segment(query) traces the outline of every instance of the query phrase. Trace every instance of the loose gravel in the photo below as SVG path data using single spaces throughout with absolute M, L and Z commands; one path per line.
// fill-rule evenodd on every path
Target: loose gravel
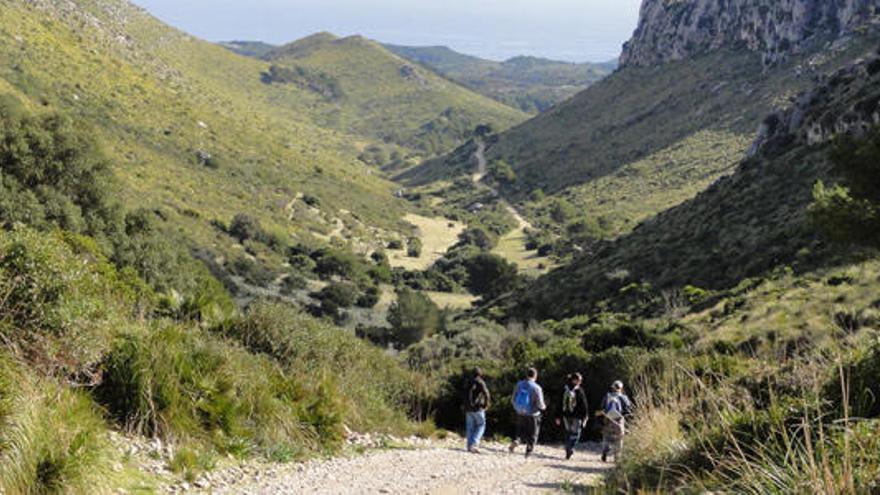
M 583 491 L 587 488 L 601 486 L 603 475 L 611 465 L 600 462 L 596 445 L 590 445 L 578 451 L 572 460 L 565 461 L 563 449 L 540 445 L 530 459 L 524 459 L 522 448 L 515 454 L 508 453 L 506 446 L 498 444 L 484 445 L 482 454 L 470 454 L 457 445 L 438 443 L 410 449 L 372 451 L 359 456 L 312 461 L 300 464 L 265 466 L 252 466 L 237 470 L 218 473 L 194 488 L 205 493 L 222 494 L 402 494 L 435 495 L 460 494 L 537 494 Z

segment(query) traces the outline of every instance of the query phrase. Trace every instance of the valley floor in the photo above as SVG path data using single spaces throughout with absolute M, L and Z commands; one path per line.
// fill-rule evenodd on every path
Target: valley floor
M 234 481 L 222 481 L 209 488 L 214 493 L 280 494 L 285 493 L 346 494 L 378 494 L 382 493 L 405 494 L 540 494 L 566 492 L 583 493 L 601 485 L 604 473 L 612 465 L 601 463 L 595 445 L 584 446 L 571 461 L 564 461 L 562 447 L 540 446 L 529 460 L 524 459 L 521 447 L 517 454 L 509 454 L 504 444 L 486 444 L 481 455 L 468 454 L 461 446 L 443 442 L 416 449 L 377 451 L 360 456 L 308 462 L 304 464 L 293 464 L 265 469 L 251 469 L 231 477 Z

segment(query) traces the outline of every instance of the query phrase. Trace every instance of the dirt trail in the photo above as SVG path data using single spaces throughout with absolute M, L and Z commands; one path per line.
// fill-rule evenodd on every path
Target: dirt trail
M 501 196 L 498 190 L 484 183 L 483 180 L 487 174 L 488 165 L 485 156 L 486 145 L 481 141 L 477 141 L 478 148 L 474 155 L 477 162 L 477 171 L 472 176 L 472 180 L 475 185 L 486 190 L 490 191 L 493 196 L 497 198 L 508 212 L 514 217 L 518 224 L 518 230 L 532 229 L 532 225 L 520 213 L 516 208 Z
M 356 457 L 331 459 L 281 467 L 269 472 L 261 471 L 257 478 L 243 476 L 236 482 L 224 487 L 213 487 L 212 493 L 283 494 L 380 494 L 384 493 L 429 495 L 475 494 L 539 494 L 586 491 L 587 488 L 601 486 L 603 475 L 611 465 L 601 463 L 595 450 L 596 446 L 578 451 L 572 460 L 563 460 L 561 448 L 539 447 L 530 459 L 525 459 L 521 453 L 509 454 L 505 446 L 497 444 L 486 445 L 481 455 L 470 454 L 460 447 L 442 444 L 421 449 L 377 451 Z

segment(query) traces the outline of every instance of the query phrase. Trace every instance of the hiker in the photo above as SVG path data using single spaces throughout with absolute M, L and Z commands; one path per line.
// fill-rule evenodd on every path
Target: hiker
M 581 434 L 587 423 L 589 415 L 589 408 L 586 395 L 581 387 L 583 380 L 581 373 L 575 372 L 568 375 L 566 381 L 565 390 L 562 397 L 561 420 L 557 419 L 557 425 L 562 423 L 565 429 L 567 436 L 565 447 L 566 451 L 566 461 L 573 456 L 574 450 L 580 440 Z
M 468 382 L 465 389 L 466 431 L 467 445 L 467 451 L 476 454 L 480 453 L 479 446 L 486 429 L 486 411 L 489 407 L 491 403 L 491 397 L 487 386 L 483 378 L 483 371 L 479 368 L 474 368 L 472 377 Z
M 536 382 L 539 372 L 533 368 L 527 370 L 525 378 L 517 383 L 513 395 L 512 402 L 517 414 L 517 437 L 510 445 L 509 450 L 512 454 L 520 443 L 526 444 L 526 459 L 531 455 L 538 440 L 540 430 L 541 414 L 546 408 L 542 388 Z
M 622 381 L 615 381 L 612 385 L 609 393 L 605 396 L 599 414 L 604 416 L 602 462 L 607 462 L 608 454 L 613 454 L 616 463 L 623 448 L 623 438 L 626 433 L 626 421 L 632 411 L 632 403 L 624 392 L 624 387 Z

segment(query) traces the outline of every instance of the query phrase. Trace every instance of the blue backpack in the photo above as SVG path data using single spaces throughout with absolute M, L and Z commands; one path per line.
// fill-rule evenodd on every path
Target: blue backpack
M 532 400 L 532 388 L 528 382 L 522 380 L 517 387 L 514 397 L 514 407 L 517 413 L 521 415 L 529 415 L 533 413 Z

